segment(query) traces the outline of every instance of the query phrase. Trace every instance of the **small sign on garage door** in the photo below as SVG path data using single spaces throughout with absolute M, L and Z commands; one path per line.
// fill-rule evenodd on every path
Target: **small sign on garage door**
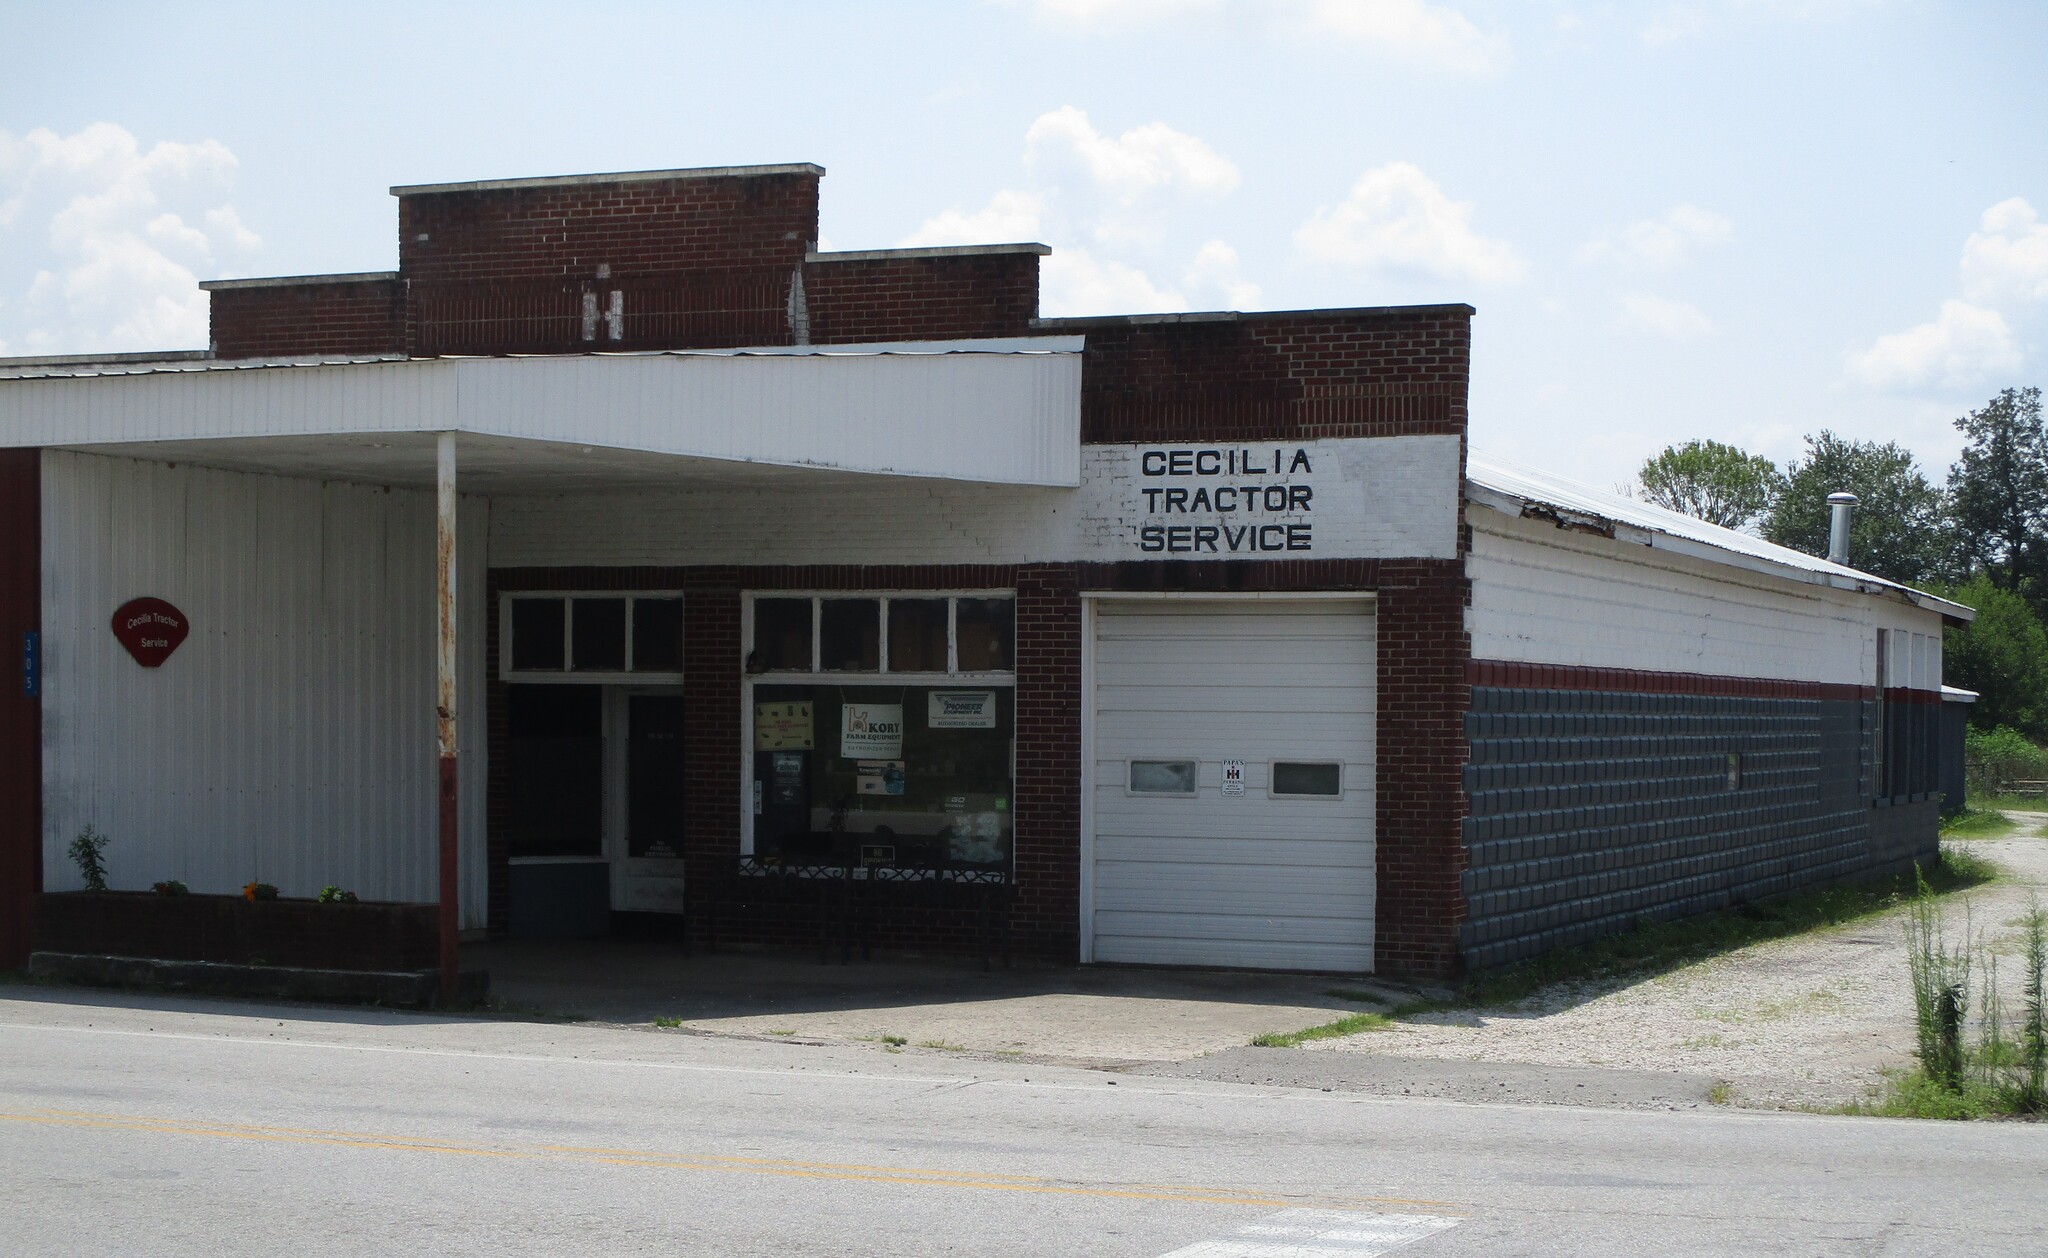
M 1228 797 L 1241 797 L 1245 795 L 1245 762 L 1241 760 L 1222 760 L 1221 794 Z

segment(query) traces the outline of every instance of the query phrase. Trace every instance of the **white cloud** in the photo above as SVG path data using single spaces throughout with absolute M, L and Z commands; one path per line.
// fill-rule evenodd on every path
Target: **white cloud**
M 1368 171 L 1354 184 L 1347 199 L 1335 207 L 1320 207 L 1296 232 L 1296 243 L 1311 261 L 1397 271 L 1421 272 L 1445 278 L 1488 283 L 1515 280 L 1523 273 L 1523 262 L 1505 241 L 1480 236 L 1471 228 L 1472 204 L 1452 201 L 1430 177 L 1412 163 L 1396 162 Z
M 17 136 L 0 131 L 0 294 L 19 298 L 0 307 L 0 328 L 19 352 L 89 352 L 173 348 L 206 343 L 207 302 L 193 267 L 220 275 L 226 260 L 247 255 L 261 245 L 226 201 L 237 161 L 219 141 L 160 142 L 144 150 L 133 134 L 112 123 L 97 123 L 66 137 L 42 128 Z
M 1456 9 L 1415 0 L 1313 0 L 1308 6 L 1308 20 L 1313 29 L 1362 42 L 1413 60 L 1471 73 L 1487 73 L 1502 67 L 1508 58 L 1506 38 L 1482 31 Z
M 1117 313 L 1168 312 L 1187 310 L 1186 298 L 1174 290 L 1159 288 L 1142 270 L 1114 259 L 1099 259 L 1082 248 L 1061 248 L 1042 261 L 1042 309 L 1048 317 Z
M 999 190 L 982 210 L 972 212 L 950 209 L 927 220 L 901 243 L 907 246 L 956 245 L 1031 241 L 1040 234 L 1040 217 L 1044 204 L 1044 198 L 1034 192 L 1019 190 Z
M 1679 204 L 1660 217 L 1631 223 L 1613 236 L 1588 242 L 1578 250 L 1578 260 L 1592 262 L 1616 257 L 1658 268 L 1687 260 L 1694 252 L 1727 242 L 1734 235 L 1732 219 L 1690 204 Z
M 1712 334 L 1715 324 L 1703 311 L 1688 303 L 1647 294 L 1626 294 L 1619 298 L 1625 323 L 1676 339 L 1685 339 Z
M 2040 223 L 2032 204 L 2017 196 L 1990 207 L 1981 215 L 1980 228 L 1966 240 L 1960 265 L 1965 296 L 1976 302 L 2031 301 L 2048 299 L 2048 224 Z
M 2018 370 L 2023 357 L 2009 326 L 1997 311 L 1955 299 L 1944 301 L 1935 320 L 1906 330 L 1878 337 L 1869 349 L 1849 356 L 1847 366 L 1851 379 L 1874 389 L 1911 389 L 1927 386 L 1964 387 L 1981 382 L 1985 377 Z
M 1127 206 L 1153 190 L 1173 189 L 1212 194 L 1229 193 L 1241 180 L 1236 166 L 1198 138 L 1156 122 L 1135 127 L 1112 139 L 1097 132 L 1084 111 L 1070 105 L 1039 116 L 1026 133 L 1026 163 L 1034 172 L 1056 179 L 1069 168 L 1077 166 L 1095 185 Z
M 1201 246 L 1182 277 L 1182 284 L 1189 289 L 1221 291 L 1230 308 L 1240 310 L 1257 309 L 1263 300 L 1260 286 L 1242 277 L 1240 258 L 1233 248 L 1221 240 L 1210 240 Z

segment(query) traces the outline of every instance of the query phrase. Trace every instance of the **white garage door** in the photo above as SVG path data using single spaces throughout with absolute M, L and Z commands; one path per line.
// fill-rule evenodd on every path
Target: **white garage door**
M 1352 971 L 1371 970 L 1375 889 L 1375 621 L 1369 601 L 1146 602 L 1105 600 L 1097 605 L 1094 665 L 1092 956 L 1099 961 Z M 1225 771 L 1242 763 L 1241 794 Z

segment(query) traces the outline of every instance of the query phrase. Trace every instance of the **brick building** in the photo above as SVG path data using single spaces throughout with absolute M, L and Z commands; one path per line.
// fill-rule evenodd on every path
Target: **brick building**
M 379 901 L 442 901 L 460 930 L 558 935 L 655 924 L 723 940 L 805 939 L 822 923 L 889 947 L 958 950 L 999 920 L 1016 948 L 1048 959 L 1324 969 L 1441 977 L 1621 927 L 1925 858 L 1934 849 L 1933 724 L 1942 624 L 1969 611 L 1833 563 L 1466 455 L 1470 306 L 1040 319 L 1037 244 L 818 253 L 819 167 L 792 165 L 400 187 L 396 272 L 211 282 L 211 352 L 0 363 L 0 625 L 23 650 L 22 680 L 0 697 L 0 878 L 13 965 L 29 950 L 36 898 L 78 885 L 63 849 L 85 824 L 107 833 L 114 887 L 178 878 L 200 893 L 267 880 L 291 898 L 339 884 Z

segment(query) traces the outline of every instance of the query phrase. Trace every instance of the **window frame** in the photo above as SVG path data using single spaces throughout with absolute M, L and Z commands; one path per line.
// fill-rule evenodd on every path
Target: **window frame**
M 830 678 L 843 684 L 878 684 L 874 678 L 924 686 L 959 681 L 998 686 L 1015 686 L 1015 589 L 858 590 L 759 590 L 743 591 L 741 634 L 742 669 L 745 681 L 785 685 Z M 947 669 L 941 670 L 892 671 L 889 665 L 889 600 L 914 601 L 947 600 Z M 811 666 L 808 670 L 780 669 L 748 670 L 754 651 L 755 603 L 764 600 L 809 600 L 811 607 Z M 835 670 L 822 668 L 822 605 L 825 601 L 874 600 L 877 604 L 879 643 L 876 671 Z M 959 602 L 963 599 L 1007 600 L 1012 603 L 1011 667 L 1005 670 L 959 670 Z
M 757 685 L 868 687 L 902 686 L 950 689 L 1003 688 L 1016 689 L 1015 610 L 1017 595 L 1015 588 L 965 588 L 861 590 L 805 589 L 778 590 L 770 588 L 741 591 L 740 660 L 741 672 L 739 761 L 740 854 L 750 856 L 756 852 L 756 818 L 754 807 L 755 694 Z M 947 599 L 947 671 L 888 672 L 888 599 L 913 600 Z M 822 670 L 821 601 L 829 599 L 876 599 L 880 646 L 880 668 L 875 672 Z M 761 600 L 808 599 L 811 603 L 811 668 L 807 671 L 782 669 L 751 671 L 749 664 L 754 652 L 755 604 Z M 958 600 L 963 599 L 1006 599 L 1012 602 L 1012 667 L 1006 671 L 955 672 L 958 660 Z M 1013 698 L 1009 774 L 1011 797 L 1014 802 L 1017 780 L 1017 741 Z M 1015 862 L 1014 833 L 1010 867 Z
M 1268 782 L 1266 792 L 1268 798 L 1292 800 L 1342 800 L 1346 790 L 1346 762 L 1340 759 L 1287 757 L 1275 757 L 1267 761 Z M 1337 771 L 1337 791 L 1324 793 L 1283 792 L 1277 789 L 1277 767 L 1283 764 L 1316 767 L 1334 767 Z
M 683 589 L 580 589 L 500 591 L 499 598 L 499 679 L 509 683 L 532 684 L 624 684 L 681 685 L 684 679 L 682 670 L 634 671 L 634 603 L 638 600 L 661 601 L 686 601 Z M 574 600 L 623 599 L 626 603 L 624 633 L 624 670 L 578 670 L 574 668 Z M 515 645 L 512 606 L 518 600 L 561 600 L 563 607 L 563 668 L 556 670 L 518 670 L 513 667 Z M 687 606 L 685 602 L 685 631 L 687 635 Z
M 1149 755 L 1127 758 L 1124 763 L 1123 783 L 1125 795 L 1131 798 L 1185 800 L 1198 800 L 1202 792 L 1201 769 L 1203 761 L 1200 757 L 1175 755 Z M 1133 768 L 1138 763 L 1159 764 L 1190 764 L 1193 768 L 1191 783 L 1192 789 L 1185 791 L 1139 790 L 1132 785 Z

